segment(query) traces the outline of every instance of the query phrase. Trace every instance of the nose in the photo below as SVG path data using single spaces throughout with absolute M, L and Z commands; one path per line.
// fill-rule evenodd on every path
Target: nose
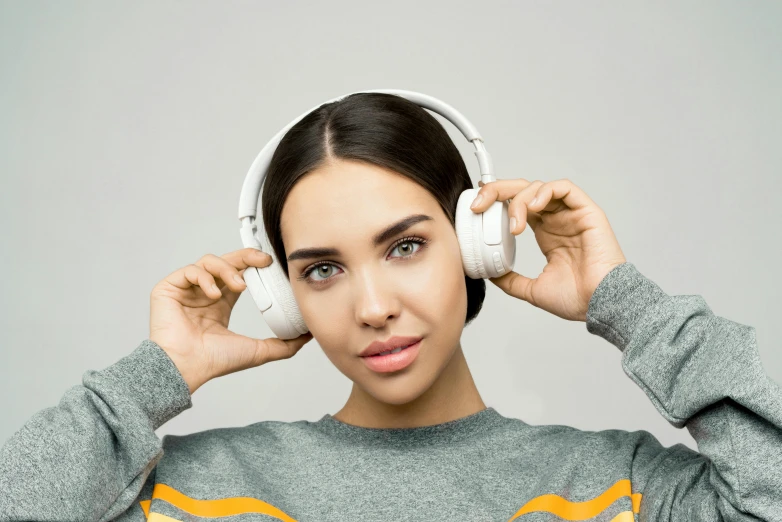
M 383 328 L 389 320 L 399 316 L 401 305 L 395 291 L 393 282 L 376 271 L 370 269 L 362 271 L 355 279 L 354 293 L 355 303 L 355 315 L 357 323 L 362 326 L 366 325 L 376 328 Z

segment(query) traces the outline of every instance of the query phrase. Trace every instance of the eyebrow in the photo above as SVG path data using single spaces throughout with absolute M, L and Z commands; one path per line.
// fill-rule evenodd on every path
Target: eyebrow
M 433 219 L 431 216 L 423 214 L 414 214 L 406 217 L 394 223 L 378 233 L 373 238 L 372 242 L 375 247 L 385 242 L 392 237 L 406 230 L 419 222 Z M 330 256 L 337 256 L 341 255 L 338 249 L 332 248 L 306 248 L 294 251 L 287 257 L 287 261 L 316 258 Z

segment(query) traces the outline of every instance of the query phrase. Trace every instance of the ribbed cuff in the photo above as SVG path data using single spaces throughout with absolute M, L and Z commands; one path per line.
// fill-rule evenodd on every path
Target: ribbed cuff
M 636 328 L 648 307 L 668 295 L 659 286 L 639 272 L 632 263 L 626 262 L 612 269 L 598 285 L 589 302 L 586 320 L 587 331 L 603 338 L 624 351 Z
M 156 429 L 175 416 L 192 406 L 189 389 L 180 372 L 164 350 L 147 338 L 131 353 L 103 370 L 85 372 L 84 381 L 102 381 L 104 393 L 117 394 L 120 401 L 128 400 L 136 403 L 148 417 L 154 429 Z

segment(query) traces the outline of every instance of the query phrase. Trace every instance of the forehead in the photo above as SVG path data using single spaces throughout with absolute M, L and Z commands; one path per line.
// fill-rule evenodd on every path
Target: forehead
M 414 213 L 426 213 L 438 219 L 443 214 L 438 202 L 425 188 L 407 177 L 385 168 L 363 162 L 340 160 L 306 174 L 294 186 L 285 201 L 281 216 L 282 237 L 288 252 L 298 248 L 333 244 L 342 239 L 369 239 L 375 232 L 401 218 Z

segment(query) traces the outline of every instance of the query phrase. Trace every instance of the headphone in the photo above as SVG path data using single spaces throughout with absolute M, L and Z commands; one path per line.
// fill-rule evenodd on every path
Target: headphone
M 263 227 L 259 238 L 255 217 L 261 195 L 261 186 L 275 150 L 283 137 L 292 126 L 323 104 L 319 104 L 301 115 L 276 134 L 263 148 L 252 163 L 243 183 L 239 206 L 240 234 L 244 248 L 252 247 L 268 253 L 272 257 L 273 263 L 266 268 L 249 267 L 242 273 L 250 293 L 262 316 L 273 332 L 279 339 L 291 339 L 309 332 L 294 298 L 290 283 L 280 265 Z M 514 267 L 516 248 L 515 238 L 509 230 L 507 201 L 495 201 L 484 213 L 475 213 L 469 207 L 480 189 L 467 189 L 460 194 L 455 215 L 455 227 L 465 274 L 472 279 L 483 279 L 501 276 Z M 483 139 L 473 124 L 454 108 L 438 99 L 418 92 L 390 89 L 379 89 L 350 93 L 323 103 L 339 101 L 352 94 L 365 93 L 380 93 L 397 95 L 441 115 L 453 123 L 475 147 L 481 175 L 481 182 L 486 183 L 495 181 L 491 158 L 483 143 Z

